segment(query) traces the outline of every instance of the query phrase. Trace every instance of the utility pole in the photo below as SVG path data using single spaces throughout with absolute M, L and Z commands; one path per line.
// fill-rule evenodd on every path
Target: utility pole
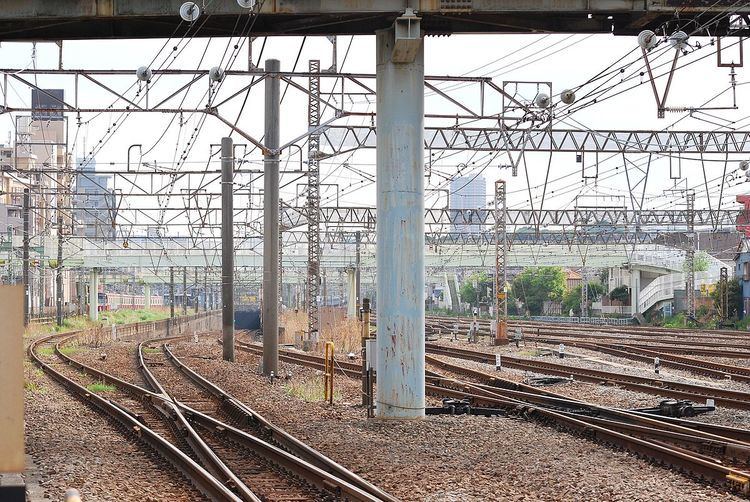
M 280 61 L 270 58 L 266 61 L 265 98 L 265 140 L 264 163 L 264 224 L 263 257 L 264 262 L 263 277 L 263 373 L 278 375 L 278 288 L 279 230 L 279 153 L 275 150 L 279 147 L 280 117 L 280 78 L 278 74 L 280 67 Z
M 222 327 L 223 359 L 231 362 L 235 361 L 234 348 L 234 261 L 233 224 L 233 193 L 234 147 L 231 137 L 223 137 L 221 141 L 221 168 L 222 180 L 221 184 L 222 222 L 221 226 L 222 258 L 221 280 L 222 288 Z
M 29 218 L 30 196 L 29 188 L 24 188 L 23 195 L 23 273 L 23 282 L 25 290 L 24 301 L 24 325 L 28 325 L 30 320 L 30 295 L 29 258 L 29 242 L 30 238 L 29 231 Z

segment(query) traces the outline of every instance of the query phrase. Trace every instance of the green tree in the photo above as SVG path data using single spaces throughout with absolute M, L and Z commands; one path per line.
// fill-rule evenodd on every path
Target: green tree
M 520 299 L 532 315 L 537 315 L 541 314 L 544 301 L 558 301 L 562 300 L 565 290 L 565 275 L 561 267 L 540 267 L 538 268 L 527 268 L 520 274 L 515 277 L 512 283 L 512 293 L 515 298 Z
M 563 298 L 562 304 L 563 314 L 567 313 L 572 309 L 576 315 L 581 313 L 581 301 L 582 285 L 579 285 L 574 288 L 566 292 Z M 589 306 L 593 302 L 598 300 L 604 293 L 604 286 L 599 282 L 593 281 L 588 283 L 588 294 Z
M 702 251 L 694 255 L 693 264 L 693 272 L 700 272 L 707 271 L 710 265 L 709 255 L 705 252 Z M 685 261 L 682 268 L 684 272 L 689 272 L 687 261 Z
M 728 303 L 728 314 L 729 318 L 738 318 L 739 314 L 742 310 L 742 294 L 739 282 L 737 278 L 733 278 L 727 281 Z M 720 312 L 720 294 L 719 285 L 717 282 L 710 295 L 713 301 L 717 313 Z
M 611 301 L 618 301 L 626 304 L 629 298 L 629 293 L 627 285 L 621 285 L 611 291 L 608 296 Z
M 461 301 L 474 306 L 479 302 L 486 302 L 491 299 L 491 294 L 488 296 L 488 288 L 492 289 L 493 279 L 485 272 L 478 272 L 469 276 L 464 280 L 459 289 L 459 294 Z

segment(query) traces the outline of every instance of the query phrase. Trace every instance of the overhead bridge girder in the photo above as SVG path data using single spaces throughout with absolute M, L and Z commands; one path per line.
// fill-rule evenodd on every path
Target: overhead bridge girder
M 572 229 L 582 227 L 606 233 L 607 228 L 618 227 L 618 230 L 629 229 L 633 230 L 645 227 L 672 227 L 682 225 L 681 231 L 687 223 L 688 212 L 684 210 L 654 210 L 596 209 L 581 208 L 562 210 L 536 210 L 524 209 L 507 211 L 506 225 L 516 227 L 542 226 L 547 227 L 565 227 Z M 494 225 L 494 211 L 490 209 L 432 209 L 425 209 L 425 224 L 434 228 L 438 225 L 484 225 L 488 227 Z M 320 222 L 326 225 L 347 225 L 374 229 L 376 222 L 376 209 L 371 207 L 337 207 L 320 207 Z M 694 224 L 700 227 L 734 229 L 745 210 L 711 210 L 703 209 L 694 211 Z M 306 224 L 306 207 L 284 207 L 282 213 L 285 231 Z
M 702 154 L 750 154 L 750 131 L 663 131 L 536 129 L 532 130 L 491 128 L 451 127 L 438 127 L 426 126 L 425 131 L 425 150 L 511 151 L 569 152 L 638 153 L 682 154 L 687 153 Z M 376 144 L 376 129 L 371 126 L 331 125 L 321 135 L 321 149 L 326 155 L 331 156 L 362 148 L 374 148 Z
M 325 0 L 278 0 L 273 2 L 258 2 L 262 11 L 253 27 L 253 35 L 303 35 L 350 34 L 371 35 L 376 30 L 391 26 L 395 18 L 403 13 L 406 5 L 413 6 L 421 18 L 421 28 L 425 34 L 472 33 L 515 33 L 544 32 L 637 34 L 642 29 L 656 29 L 668 20 L 679 28 L 681 23 L 692 31 L 700 25 L 713 36 L 729 32 L 729 21 L 719 13 L 734 12 L 747 13 L 750 8 L 740 2 L 676 0 L 556 0 L 552 3 L 535 0 L 424 0 L 408 3 L 401 0 Z M 232 36 L 239 16 L 249 16 L 251 11 L 239 7 L 236 1 L 208 2 L 208 7 L 195 22 L 201 25 L 197 31 L 192 23 L 181 22 L 178 11 L 182 1 L 124 0 L 82 0 L 58 2 L 47 0 L 4 0 L 0 18 L 0 37 L 4 40 L 36 40 L 130 38 L 160 38 L 190 36 Z

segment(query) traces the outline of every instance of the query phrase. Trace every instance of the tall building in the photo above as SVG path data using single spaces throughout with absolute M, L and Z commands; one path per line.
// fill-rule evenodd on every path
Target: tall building
M 114 239 L 116 235 L 115 223 L 117 211 L 114 191 L 108 188 L 111 176 L 96 173 L 96 163 L 95 158 L 84 160 L 78 158 L 76 173 L 76 188 L 74 200 L 75 209 L 74 214 L 76 225 L 76 233 L 85 237 Z
M 483 175 L 475 176 L 463 176 L 455 178 L 451 181 L 449 199 L 449 209 L 453 210 L 470 209 L 481 209 L 485 207 L 487 198 L 486 181 Z M 475 233 L 482 231 L 481 222 L 473 223 L 472 224 L 467 212 L 456 216 L 453 221 L 453 229 L 456 232 Z

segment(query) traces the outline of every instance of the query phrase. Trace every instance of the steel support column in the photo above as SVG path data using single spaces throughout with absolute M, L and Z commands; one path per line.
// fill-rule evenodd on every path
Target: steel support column
M 377 345 L 377 416 L 382 418 L 414 419 L 424 417 L 425 397 L 424 294 L 424 178 L 423 157 L 424 111 L 424 49 L 421 39 L 409 63 L 398 57 L 400 42 L 392 29 L 376 31 L 377 129 L 379 133 L 376 156 L 377 204 L 378 217 L 377 234 L 377 298 L 378 302 Z
M 308 227 L 307 231 L 308 251 L 306 306 L 308 321 L 308 336 L 313 342 L 317 341 L 320 327 L 318 305 L 318 300 L 320 281 L 320 180 L 319 163 L 320 135 L 317 131 L 308 136 L 308 174 L 307 211 Z M 313 130 L 320 125 L 320 76 L 320 60 L 309 60 L 309 67 L 310 75 L 308 83 L 308 127 Z
M 174 278 L 174 267 L 169 267 L 170 279 L 169 289 L 170 301 L 170 319 L 175 318 L 175 301 Z
M 694 210 L 695 198 L 695 191 L 689 190 L 686 194 L 687 214 L 686 216 L 687 222 L 686 276 L 686 298 L 687 304 L 686 311 L 688 319 L 694 319 L 696 314 L 695 283 L 695 268 L 694 264 L 695 246 Z
M 222 266 L 221 273 L 222 295 L 222 324 L 223 360 L 230 361 L 235 361 L 234 346 L 234 251 L 233 228 L 233 193 L 234 149 L 231 137 L 225 137 L 221 139 L 222 201 Z
M 506 196 L 506 182 L 498 179 L 495 183 L 495 197 L 494 201 L 495 211 L 495 282 L 494 286 L 495 302 L 495 345 L 507 344 L 507 293 L 505 289 L 507 280 L 507 239 L 506 216 L 507 207 Z
M 268 150 L 264 151 L 264 224 L 263 257 L 264 262 L 263 277 L 263 374 L 278 374 L 278 275 L 279 251 L 279 154 L 272 151 L 279 147 L 280 117 L 280 78 L 277 73 L 281 67 L 279 61 L 274 59 L 266 60 L 265 71 L 271 73 L 265 80 L 265 146 Z

